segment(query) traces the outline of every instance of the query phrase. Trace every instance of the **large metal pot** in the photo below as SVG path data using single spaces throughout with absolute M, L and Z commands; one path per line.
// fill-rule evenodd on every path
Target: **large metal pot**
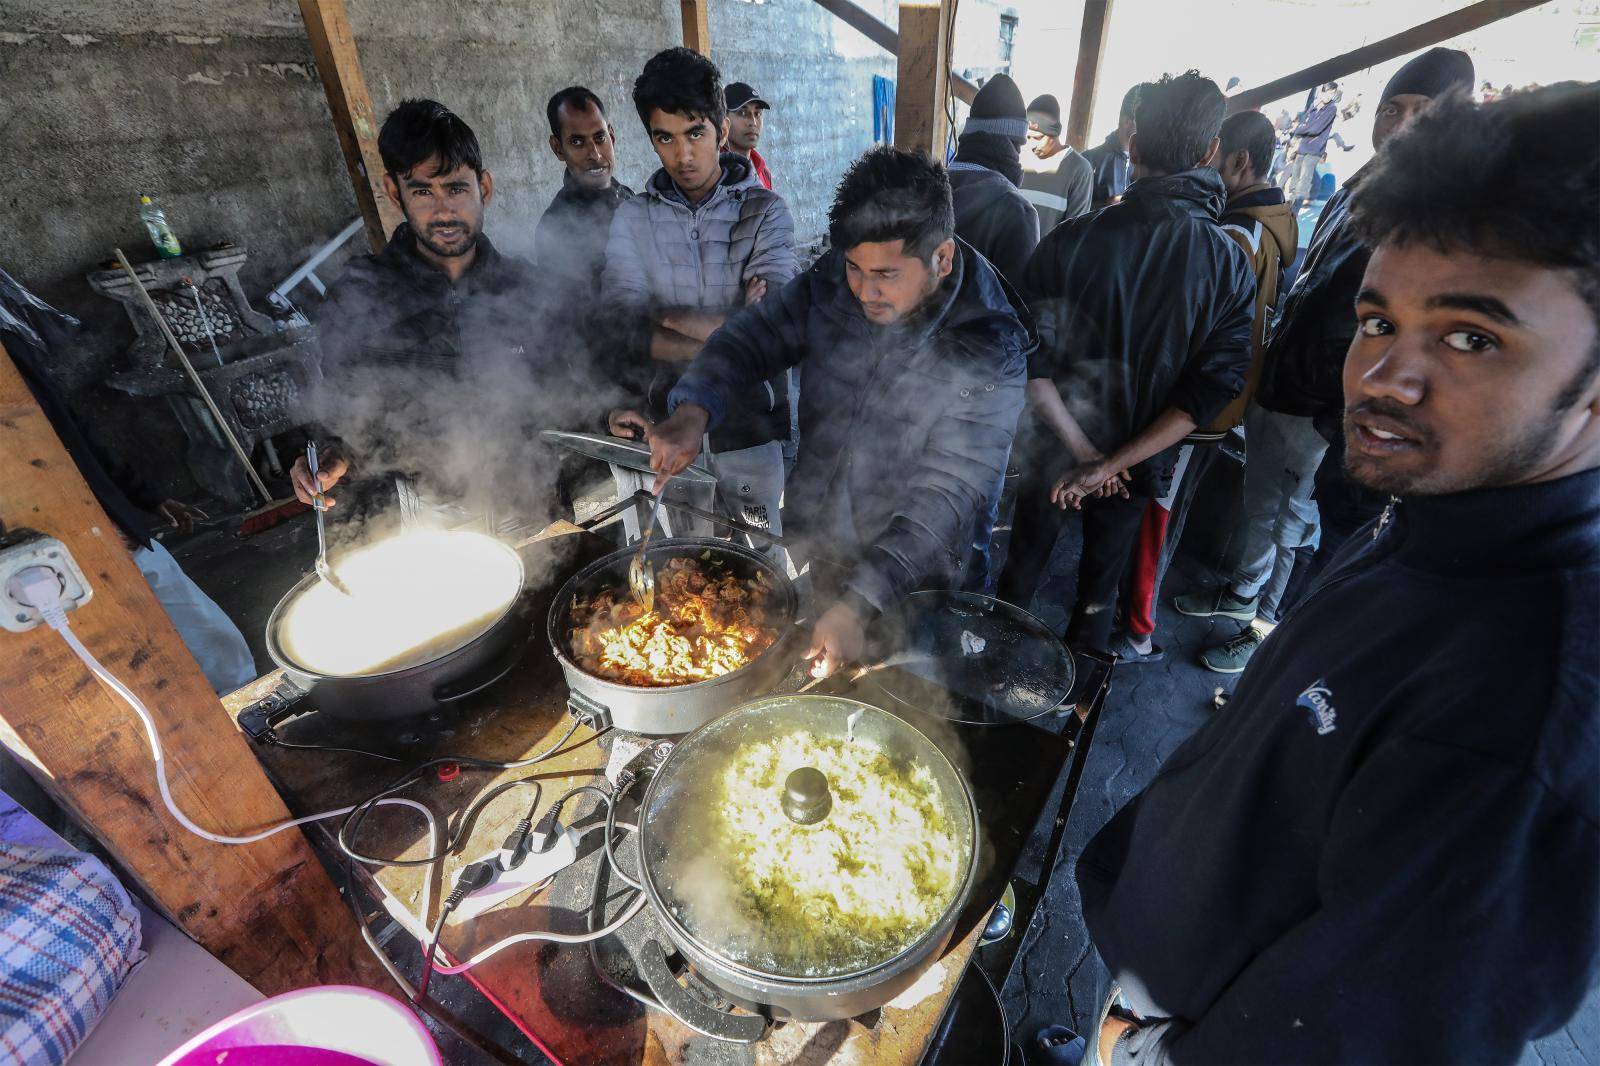
M 979 825 L 976 804 L 965 780 L 936 745 L 908 722 L 877 707 L 833 696 L 788 695 L 759 700 L 725 714 L 679 742 L 651 780 L 640 815 L 641 880 L 664 934 L 697 972 L 735 1003 L 768 1016 L 820 1021 L 854 1017 L 884 1005 L 913 984 L 945 949 L 976 883 Z M 711 1011 L 672 980 L 659 947 L 648 944 L 640 967 L 660 1001 L 695 1027 L 727 1037 L 727 1025 L 749 1037 L 750 1017 Z M 831 782 L 817 767 L 787 765 L 808 760 L 827 766 L 840 780 Z M 910 898 L 883 889 L 915 883 Z M 842 848 L 856 863 L 835 864 Z M 855 791 L 864 780 L 884 786 Z
M 765 556 L 742 545 L 714 539 L 671 538 L 654 543 L 646 550 L 651 565 L 659 568 L 675 557 L 709 558 L 745 580 L 763 571 L 777 592 L 771 619 L 779 638 L 744 666 L 714 679 L 681 685 L 657 687 L 632 686 L 596 676 L 574 662 L 570 641 L 572 607 L 580 599 L 589 599 L 608 588 L 627 588 L 627 570 L 638 549 L 633 546 L 607 555 L 574 574 L 555 596 L 548 616 L 547 637 L 566 679 L 572 708 L 601 729 L 606 725 L 649 735 L 675 735 L 693 730 L 740 703 L 768 692 L 791 670 L 799 652 L 801 632 L 795 625 L 799 599 L 789 578 Z
M 283 627 L 292 606 L 321 580 L 314 572 L 305 576 L 279 601 L 268 620 L 265 640 L 270 658 L 296 685 L 310 693 L 319 711 L 339 718 L 358 721 L 384 721 L 437 712 L 490 686 L 508 674 L 525 655 L 532 624 L 521 598 L 524 575 L 522 560 L 511 547 L 482 534 L 458 531 L 439 534 L 447 547 L 453 538 L 473 538 L 473 549 L 504 555 L 508 584 L 515 574 L 515 584 L 507 589 L 507 603 L 498 614 L 483 620 L 475 630 L 456 633 L 455 639 L 439 645 L 427 660 L 392 669 L 346 674 L 318 671 L 296 660 L 289 650 Z M 451 565 L 448 551 L 441 554 L 440 566 Z

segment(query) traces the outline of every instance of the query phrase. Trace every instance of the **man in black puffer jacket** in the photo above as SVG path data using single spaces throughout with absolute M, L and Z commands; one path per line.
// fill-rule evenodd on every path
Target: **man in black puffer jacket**
M 1165 496 L 1182 437 L 1213 420 L 1240 391 L 1250 361 L 1255 282 L 1250 260 L 1217 224 L 1228 195 L 1222 179 L 1208 164 L 1216 150 L 1226 101 L 1214 83 L 1193 72 L 1143 87 L 1132 148 L 1136 179 L 1120 203 L 1059 225 L 1039 246 L 1020 285 L 1039 324 L 1041 345 L 1029 368 L 1028 396 L 1035 418 L 1019 458 L 1025 470 L 1000 597 L 1026 608 L 1063 524 L 1066 507 L 1083 508 L 1084 534 L 1077 603 L 1068 630 L 1069 643 L 1087 650 L 1108 651 L 1117 589 L 1126 568 L 1147 500 Z
M 500 506 L 529 520 L 545 517 L 555 500 L 558 463 L 536 448 L 539 428 L 597 428 L 610 399 L 583 362 L 583 346 L 552 332 L 542 285 L 529 262 L 500 252 L 483 233 L 483 217 L 495 189 L 471 127 L 436 101 L 408 100 L 386 119 L 379 137 L 386 191 L 407 217 L 380 254 L 353 258 L 335 282 L 318 317 L 325 384 L 318 397 L 319 423 L 337 439 L 322 463 L 321 488 L 334 486 L 357 459 L 367 474 L 399 474 L 401 513 L 426 520 L 464 505 L 476 516 Z M 296 494 L 307 503 L 315 491 L 303 456 L 293 469 Z
M 842 178 L 829 218 L 833 248 L 812 269 L 733 317 L 711 338 L 670 394 L 671 417 L 651 429 L 652 465 L 664 476 L 683 470 L 697 455 L 704 432 L 723 418 L 753 383 L 803 364 L 806 384 L 800 395 L 801 448 L 785 499 L 784 527 L 810 557 L 835 564 L 811 570 L 821 613 L 807 653 L 825 673 L 860 657 L 866 627 L 905 595 L 922 587 L 956 587 L 978 523 L 997 494 L 1023 399 L 1027 352 L 1032 342 L 1021 304 L 990 264 L 955 238 L 949 186 L 942 167 L 920 155 L 882 146 L 863 155 Z

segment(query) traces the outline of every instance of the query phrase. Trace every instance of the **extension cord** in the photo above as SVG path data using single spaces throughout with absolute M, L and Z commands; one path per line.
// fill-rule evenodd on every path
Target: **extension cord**
M 551 847 L 545 852 L 530 852 L 521 864 L 501 871 L 494 882 L 467 895 L 456 908 L 452 918 L 459 921 L 471 919 L 547 880 L 577 861 L 579 839 L 591 831 L 604 828 L 604 822 L 596 822 L 580 829 L 564 828 L 555 837 Z M 503 859 L 505 849 L 499 849 L 479 857 L 478 861 Z

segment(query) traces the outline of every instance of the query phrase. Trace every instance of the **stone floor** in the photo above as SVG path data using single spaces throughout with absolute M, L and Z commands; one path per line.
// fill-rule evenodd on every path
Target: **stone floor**
M 1116 675 L 1044 899 L 1023 938 L 1018 959 L 1002 992 L 1016 1040 L 1025 1045 L 1042 1025 L 1058 1021 L 1081 1030 L 1095 1007 L 1103 969 L 1085 934 L 1071 870 L 1084 844 L 1112 813 L 1148 783 L 1165 757 L 1212 714 L 1212 698 L 1219 683 L 1231 688 L 1231 681 L 1205 671 L 1194 662 L 1197 650 L 1230 636 L 1236 623 L 1186 619 L 1165 606 L 1158 619 L 1158 639 L 1169 651 L 1164 662 L 1121 668 Z M 268 533 L 242 541 L 220 531 L 189 537 L 171 547 L 196 579 L 242 624 L 263 671 L 271 667 L 259 639 L 271 607 L 309 564 L 316 546 L 313 524 L 304 516 Z M 1529 1049 L 1522 1062 L 1565 1066 L 1600 1059 L 1600 997 L 1593 996 L 1570 1025 Z M 454 1010 L 530 1063 L 544 1061 L 537 1051 L 458 980 L 445 979 L 435 988 Z M 1072 602 L 1077 550 L 1075 527 L 1070 525 L 1057 549 L 1034 609 L 1051 625 L 1064 625 L 1066 606 Z M 490 1061 L 442 1032 L 441 1043 L 451 1063 Z M 400 937 L 390 947 L 414 981 L 418 960 Z M 1164 589 L 1166 599 L 1186 586 L 1182 554 Z

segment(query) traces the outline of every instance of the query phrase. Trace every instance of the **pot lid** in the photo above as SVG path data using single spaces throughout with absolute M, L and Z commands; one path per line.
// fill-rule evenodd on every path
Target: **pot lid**
M 637 472 L 655 474 L 650 465 L 651 452 L 648 445 L 605 435 L 551 430 L 545 430 L 540 433 L 541 440 L 591 458 Z M 668 488 L 680 483 L 687 484 L 716 485 L 715 478 L 702 469 L 691 466 L 674 477 Z
M 923 591 L 908 596 L 897 611 L 880 621 L 878 638 L 884 645 L 881 656 L 888 668 L 869 673 L 873 685 L 900 704 L 920 712 L 967 724 L 991 725 L 1036 719 L 1056 709 L 1069 696 L 1074 680 L 1074 658 L 1064 643 L 1037 617 L 1001 600 L 973 593 L 950 591 Z
M 679 743 L 654 780 L 646 797 L 641 838 L 645 883 L 661 916 L 708 953 L 757 976 L 813 980 L 842 978 L 881 966 L 915 947 L 961 904 L 972 877 L 977 821 L 967 784 L 938 747 L 909 723 L 879 708 L 832 696 L 787 695 L 749 703 L 713 721 Z

